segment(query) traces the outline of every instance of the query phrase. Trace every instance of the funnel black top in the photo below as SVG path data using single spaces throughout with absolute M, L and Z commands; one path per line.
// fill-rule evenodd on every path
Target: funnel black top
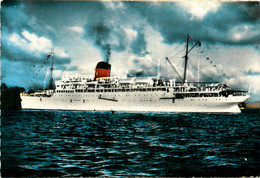
M 101 61 L 101 62 L 98 63 L 96 67 L 97 68 L 104 69 L 111 70 L 111 65 L 109 63 Z

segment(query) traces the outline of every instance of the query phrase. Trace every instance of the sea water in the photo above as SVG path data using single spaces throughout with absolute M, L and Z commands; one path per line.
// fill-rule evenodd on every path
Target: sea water
M 1 118 L 1 152 L 1 173 L 3 177 L 20 176 L 28 177 L 41 176 L 75 176 L 194 176 L 260 176 L 260 149 L 259 145 L 260 129 L 259 113 L 223 114 L 177 113 L 139 113 L 66 111 L 3 111 Z

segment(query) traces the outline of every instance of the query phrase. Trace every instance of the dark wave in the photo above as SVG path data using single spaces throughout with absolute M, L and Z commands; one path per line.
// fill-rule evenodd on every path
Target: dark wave
M 25 177 L 46 176 L 117 176 L 259 176 L 259 150 L 260 124 L 258 113 L 226 114 L 212 114 L 178 113 L 174 114 L 162 113 L 127 113 L 93 112 L 48 111 L 4 111 L 1 116 L 2 132 L 2 177 L 21 176 Z

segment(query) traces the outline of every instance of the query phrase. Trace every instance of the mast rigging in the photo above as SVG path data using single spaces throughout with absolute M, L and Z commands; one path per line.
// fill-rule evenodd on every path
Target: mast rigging
M 197 45 L 201 46 L 201 44 L 199 40 L 195 45 L 194 43 L 194 45 L 190 50 L 188 49 L 189 39 L 192 37 L 188 35 L 187 34 L 186 47 L 186 53 L 184 57 L 185 59 L 184 75 L 183 79 L 183 83 L 187 82 L 186 81 L 187 66 L 189 57 L 188 58 L 188 53 Z

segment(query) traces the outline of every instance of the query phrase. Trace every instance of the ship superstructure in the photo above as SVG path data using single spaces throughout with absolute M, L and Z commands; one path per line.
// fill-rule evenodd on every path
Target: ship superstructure
M 219 83 L 209 83 L 205 82 L 197 83 L 190 83 L 186 82 L 186 74 L 188 58 L 188 53 L 193 49 L 195 45 L 200 45 L 199 41 L 188 51 L 188 44 L 189 36 L 187 36 L 187 48 L 185 57 L 185 67 L 183 81 L 177 83 L 175 79 L 167 80 L 157 77 L 144 77 L 140 78 L 134 77 L 110 77 L 111 65 L 107 62 L 99 62 L 96 67 L 94 77 L 82 76 L 77 75 L 63 77 L 61 80 L 55 81 L 55 87 L 40 91 L 35 92 L 30 94 L 26 93 L 21 93 L 22 105 L 22 109 L 67 110 L 78 110 L 101 111 L 120 111 L 143 112 L 226 112 L 237 113 L 241 112 L 238 105 L 250 98 L 246 91 L 235 91 L 225 84 Z

